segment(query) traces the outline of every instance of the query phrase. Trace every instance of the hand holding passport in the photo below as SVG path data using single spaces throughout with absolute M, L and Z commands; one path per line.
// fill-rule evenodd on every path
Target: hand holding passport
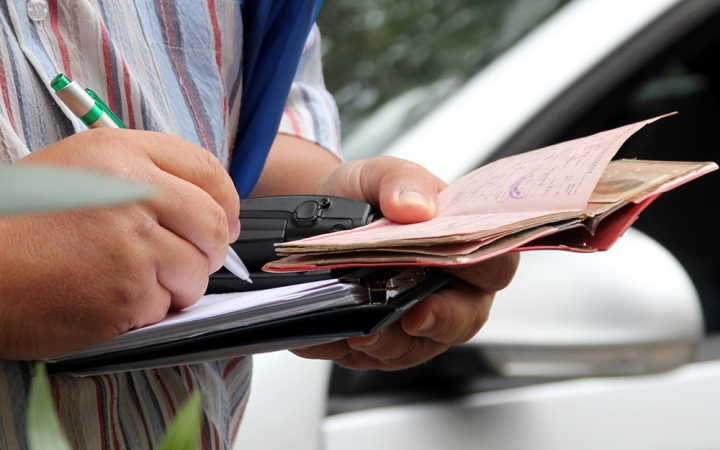
M 506 252 L 539 249 L 559 249 L 586 252 L 608 249 L 632 224 L 639 213 L 661 194 L 718 168 L 715 163 L 666 162 L 631 160 L 610 161 L 629 136 L 659 117 L 542 149 L 502 159 L 482 167 L 455 182 L 439 195 L 438 216 L 426 222 L 414 224 L 396 224 L 384 219 L 360 228 L 278 244 L 278 252 L 288 257 L 267 264 L 264 269 L 278 272 L 363 266 L 408 265 L 435 266 L 452 266 L 472 264 Z

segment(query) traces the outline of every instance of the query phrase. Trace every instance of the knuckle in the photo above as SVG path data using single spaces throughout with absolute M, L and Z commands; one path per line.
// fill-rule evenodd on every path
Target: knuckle
M 204 186 L 214 186 L 218 185 L 218 180 L 220 180 L 227 175 L 226 174 L 225 170 L 215 156 L 210 151 L 203 149 L 197 151 L 198 159 L 198 170 Z
M 200 299 L 206 290 L 209 280 L 208 275 L 210 267 L 209 266 L 209 260 L 203 255 L 202 257 L 194 258 L 196 260 L 194 268 L 189 276 L 192 281 L 189 286 L 187 295 L 190 303 L 184 306 L 188 306 Z
M 358 369 L 362 368 L 361 363 L 363 359 L 363 355 L 359 352 L 355 351 L 349 351 L 342 356 L 338 358 L 332 359 L 335 363 L 343 367 L 354 369 Z
M 470 324 L 460 336 L 451 343 L 458 344 L 466 342 L 476 335 L 482 328 L 487 322 L 489 317 L 489 310 L 484 310 L 478 312 L 472 320 Z
M 451 344 L 459 344 L 467 341 L 477 334 L 488 321 L 492 302 L 495 294 L 490 294 L 484 293 L 481 298 L 476 301 L 476 307 L 471 316 L 467 326 L 463 328 L 459 336 L 452 340 Z
M 125 304 L 133 305 L 139 303 L 145 298 L 155 282 L 156 274 L 153 257 L 150 253 L 150 242 L 156 232 L 156 223 L 147 214 L 137 213 L 122 216 L 124 220 L 115 216 L 116 231 L 105 251 L 107 260 L 110 266 L 107 270 L 123 275 L 114 277 L 114 298 Z
M 223 209 L 217 205 L 214 205 L 210 210 L 207 219 L 210 223 L 212 238 L 212 244 L 210 250 L 214 256 L 224 253 L 229 242 L 229 234 L 227 217 Z
M 197 266 L 195 272 L 194 272 L 197 279 L 196 285 L 198 290 L 199 294 L 197 298 L 201 297 L 207 287 L 209 280 L 208 275 L 210 268 L 210 262 L 208 258 L 203 255 L 199 258 L 197 258 Z
M 385 360 L 387 367 L 382 370 L 391 371 L 402 370 L 420 364 L 425 363 L 439 354 L 445 352 L 450 346 L 450 344 L 435 342 L 428 339 L 415 339 L 412 344 L 403 354 L 396 358 Z
M 148 270 L 144 276 L 135 277 L 136 283 L 131 283 L 132 277 L 128 277 L 119 290 L 117 296 L 123 303 L 118 306 L 123 315 L 122 328 L 119 333 L 156 323 L 163 319 L 172 308 L 173 304 L 172 294 L 168 291 L 159 287 L 154 270 Z
M 383 359 L 385 360 L 383 361 L 391 367 L 401 369 L 413 364 L 417 359 L 417 355 L 419 352 L 419 339 L 411 339 L 407 345 L 395 356 Z
M 456 301 L 453 301 L 455 297 L 450 297 L 448 300 L 443 302 L 437 301 L 434 307 L 436 321 L 431 330 L 433 339 L 442 342 L 451 341 L 455 339 L 460 328 L 458 325 L 467 322 L 467 316 L 465 311 L 460 311 Z
M 103 220 L 105 225 L 103 229 L 109 230 L 109 237 L 103 241 L 103 251 L 112 269 L 133 272 L 137 266 L 141 265 L 145 257 L 144 253 L 148 243 L 154 233 L 154 223 L 146 215 L 131 213 L 129 214 L 120 214 L 115 217 L 106 216 Z
M 112 296 L 119 307 L 123 310 L 127 311 L 132 318 L 143 306 L 156 281 L 155 271 L 152 267 L 149 271 L 148 266 L 139 264 L 137 261 L 131 266 L 125 268 L 125 274 L 121 277 L 117 277 L 113 287 L 113 292 Z
M 516 252 L 498 256 L 476 264 L 463 267 L 444 269 L 454 274 L 464 281 L 481 289 L 486 292 L 496 292 L 503 289 L 509 285 L 514 277 L 518 267 L 520 258 L 520 254 Z
M 147 211 L 137 211 L 137 213 L 133 214 L 130 220 L 132 220 L 132 235 L 135 239 L 131 241 L 132 245 L 144 245 L 153 239 L 157 231 L 158 222 L 156 218 L 147 213 Z
M 435 303 L 431 306 L 435 316 L 435 322 L 427 336 L 435 341 L 450 344 L 457 344 L 465 342 L 471 338 L 482 328 L 489 318 L 489 312 L 495 294 L 480 290 L 461 280 L 456 280 L 455 289 L 449 289 L 437 292 L 433 299 Z
M 153 306 L 151 313 L 147 317 L 141 326 L 157 323 L 166 317 L 172 306 L 172 296 L 166 291 L 165 291 L 156 295 L 152 298 L 147 299 L 148 302 L 152 302 Z
M 518 268 L 520 258 L 520 254 L 516 252 L 517 253 L 509 253 L 496 258 L 494 268 L 488 281 L 486 289 L 491 292 L 496 292 L 505 288 L 510 284 Z
M 489 308 L 487 309 L 481 309 L 475 316 L 473 321 L 468 329 L 468 334 L 465 340 L 469 339 L 477 333 L 487 322 L 489 318 Z
M 156 323 L 160 321 L 165 317 L 172 307 L 172 296 L 170 292 L 164 289 L 158 288 L 149 285 L 147 290 L 143 292 L 140 298 L 141 302 L 137 303 L 131 313 L 131 317 L 128 324 L 128 329 L 133 329 L 138 328 Z M 152 284 L 157 284 L 154 278 Z

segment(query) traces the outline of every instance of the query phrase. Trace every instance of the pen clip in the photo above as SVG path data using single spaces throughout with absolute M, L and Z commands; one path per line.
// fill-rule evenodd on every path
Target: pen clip
M 93 98 L 99 108 L 103 110 L 104 113 L 108 115 L 118 127 L 124 129 L 128 129 L 125 125 L 115 114 L 103 101 L 101 98 L 90 89 L 86 87 L 85 91 Z

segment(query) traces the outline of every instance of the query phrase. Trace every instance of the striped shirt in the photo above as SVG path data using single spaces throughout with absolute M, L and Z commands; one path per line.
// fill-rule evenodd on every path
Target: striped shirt
M 39 19 L 29 17 L 28 0 L 7 0 L 0 3 L 0 161 L 10 162 L 86 128 L 81 122 L 55 101 L 48 83 L 59 71 L 98 93 L 129 127 L 176 134 L 213 152 L 227 169 L 229 165 L 241 101 L 243 25 L 239 0 L 47 0 L 47 13 Z M 52 395 L 65 431 L 75 449 L 130 449 L 155 448 L 180 404 L 198 387 L 203 393 L 203 426 L 201 440 L 203 449 L 229 448 L 236 433 L 249 392 L 251 359 L 239 358 L 216 362 L 82 378 L 51 376 Z M 319 32 L 314 27 L 306 44 L 279 130 L 314 142 L 339 156 L 339 128 L 335 104 L 324 86 L 321 72 Z M 0 449 L 25 448 L 25 413 L 32 363 L 0 360 Z

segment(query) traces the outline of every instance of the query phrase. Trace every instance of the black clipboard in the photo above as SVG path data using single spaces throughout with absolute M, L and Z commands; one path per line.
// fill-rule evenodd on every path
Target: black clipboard
M 368 289 L 368 301 L 364 304 L 327 309 L 241 327 L 148 346 L 59 362 L 48 362 L 47 367 L 49 373 L 70 373 L 76 375 L 88 375 L 196 363 L 240 356 L 309 346 L 346 338 L 370 335 L 397 320 L 424 298 L 447 284 L 454 276 L 436 269 L 422 268 L 386 268 L 382 269 L 363 269 L 344 278 L 344 282 L 357 283 Z

